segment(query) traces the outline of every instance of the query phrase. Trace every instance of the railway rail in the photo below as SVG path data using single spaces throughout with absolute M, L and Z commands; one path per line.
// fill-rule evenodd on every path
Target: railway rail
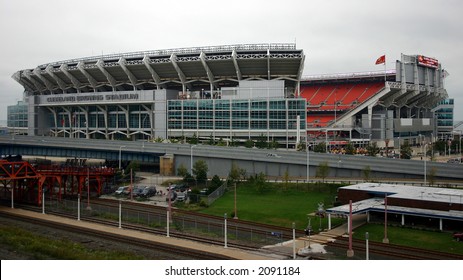
M 416 260 L 463 260 L 463 255 L 449 253 L 429 250 L 406 246 L 390 244 L 386 244 L 379 242 L 369 241 L 369 253 L 372 259 Z M 334 242 L 327 244 L 329 247 L 348 250 L 349 246 L 349 242 L 347 237 L 340 237 Z M 366 245 L 365 240 L 353 239 L 353 243 L 352 248 L 354 252 L 357 252 L 363 256 L 366 254 Z
M 1 216 L 29 223 L 67 231 L 79 234 L 101 238 L 108 240 L 125 244 L 129 244 L 132 246 L 136 246 L 171 253 L 182 256 L 189 259 L 208 260 L 222 260 L 233 259 L 233 258 L 218 254 L 177 246 L 170 244 L 166 244 L 159 242 L 151 241 L 129 236 L 112 233 L 104 232 L 93 229 L 86 228 L 75 225 L 70 225 L 52 221 L 36 219 L 32 217 L 14 215 L 10 213 L 2 212 Z
M 463 255 L 428 250 L 377 242 L 369 241 L 369 253 L 372 259 L 426 260 L 459 260 L 463 259 Z M 280 234 L 281 241 L 292 239 L 292 229 L 282 227 L 266 225 L 247 221 L 228 219 L 227 228 L 232 231 L 235 227 L 239 230 L 241 235 L 248 234 L 267 234 L 270 232 Z M 223 235 L 224 225 L 224 218 L 200 213 L 173 208 L 172 215 L 177 221 L 181 220 L 186 223 L 195 223 L 204 227 L 214 228 Z M 224 244 L 223 236 L 202 235 L 197 232 L 190 232 L 176 229 L 173 226 L 170 231 L 170 236 L 208 244 L 220 246 Z M 135 212 L 144 214 L 151 213 L 157 213 L 166 219 L 166 208 L 159 206 L 143 204 L 129 201 L 124 201 L 123 206 L 128 213 Z M 229 247 L 250 251 L 258 251 L 264 253 L 273 253 L 271 249 L 263 248 L 262 244 L 230 238 L 228 242 Z M 155 228 L 151 226 L 128 222 L 124 222 L 122 226 L 124 228 L 160 235 L 166 235 L 167 230 L 163 227 Z M 106 225 L 114 227 L 118 227 L 118 222 L 113 219 L 107 219 L 97 216 L 81 216 L 82 220 Z M 326 244 L 328 248 L 339 251 L 348 249 L 348 239 L 343 237 L 334 237 L 336 242 L 330 242 Z M 96 199 L 91 202 L 92 207 L 119 207 L 119 201 L 107 199 Z M 361 255 L 365 255 L 365 240 L 354 239 L 353 244 L 353 250 Z M 75 219 L 77 215 L 75 211 L 72 213 L 59 211 L 48 208 L 47 213 Z M 20 207 L 29 210 L 38 212 L 42 211 L 40 207 L 28 205 L 20 205 Z M 296 236 L 304 238 L 305 234 L 303 230 L 296 230 Z M 318 240 L 314 234 L 310 239 L 314 242 L 323 243 L 323 239 Z M 288 254 L 286 257 L 291 258 Z

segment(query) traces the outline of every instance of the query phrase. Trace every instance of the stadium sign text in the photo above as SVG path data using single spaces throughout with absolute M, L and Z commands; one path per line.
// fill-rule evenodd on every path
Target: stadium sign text
M 79 102 L 87 102 L 110 101 L 133 100 L 139 100 L 139 93 L 125 93 L 123 94 L 116 94 L 94 95 L 96 94 L 88 95 L 81 95 L 63 96 L 59 96 L 47 97 L 46 100 L 49 103 L 56 103 Z
M 418 65 L 426 67 L 428 67 L 432 68 L 437 69 L 439 64 L 438 65 L 438 60 L 433 58 L 426 57 L 421 55 L 418 55 L 417 59 L 418 61 Z

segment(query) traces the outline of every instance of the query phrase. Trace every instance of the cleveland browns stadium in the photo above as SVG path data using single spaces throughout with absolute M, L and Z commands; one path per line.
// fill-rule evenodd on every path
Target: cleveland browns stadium
M 27 134 L 75 138 L 124 139 L 152 141 L 156 139 L 184 139 L 190 137 L 228 141 L 243 141 L 260 138 L 277 142 L 282 147 L 293 147 L 298 143 L 326 143 L 338 145 L 349 142 L 361 145 L 374 141 L 380 145 L 396 146 L 406 139 L 415 143 L 422 138 L 439 138 L 435 111 L 448 97 L 444 85 L 445 71 L 437 59 L 421 55 L 402 55 L 396 60 L 395 69 L 380 71 L 312 76 L 304 76 L 305 55 L 303 50 L 290 43 L 278 44 L 246 44 L 160 50 L 96 56 L 49 63 L 16 72 L 12 77 L 24 87 L 24 94 L 28 109 L 28 121 Z M 385 64 L 385 56 L 381 56 L 375 64 Z

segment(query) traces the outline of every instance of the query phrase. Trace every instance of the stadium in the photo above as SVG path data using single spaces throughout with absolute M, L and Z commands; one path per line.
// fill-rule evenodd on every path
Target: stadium
M 417 144 L 423 137 L 430 139 L 447 136 L 439 134 L 436 119 L 436 109 L 448 96 L 444 87 L 445 72 L 438 60 L 420 55 L 402 55 L 394 70 L 314 76 L 303 76 L 305 57 L 304 51 L 289 43 L 277 44 L 253 44 L 173 49 L 105 55 L 55 62 L 16 72 L 12 77 L 24 87 L 28 110 L 28 123 L 27 134 L 57 137 L 146 140 L 198 138 L 220 140 L 228 143 L 259 139 L 275 142 L 281 147 L 291 148 L 300 143 L 338 145 L 349 142 L 362 145 L 375 141 L 380 146 L 397 146 L 405 139 Z

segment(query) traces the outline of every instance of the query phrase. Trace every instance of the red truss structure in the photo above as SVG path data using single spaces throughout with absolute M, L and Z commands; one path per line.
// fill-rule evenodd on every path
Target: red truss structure
M 36 201 L 39 206 L 42 202 L 42 195 L 47 191 L 50 197 L 56 197 L 60 200 L 63 195 L 72 196 L 85 193 L 90 195 L 90 193 L 100 195 L 102 191 L 102 187 L 107 180 L 113 177 L 116 171 L 114 168 L 98 167 L 74 166 L 45 165 L 34 167 L 25 161 L 17 162 L 10 162 L 6 160 L 0 160 L 0 181 L 3 187 L 5 197 L 13 191 L 15 200 L 32 201 Z

